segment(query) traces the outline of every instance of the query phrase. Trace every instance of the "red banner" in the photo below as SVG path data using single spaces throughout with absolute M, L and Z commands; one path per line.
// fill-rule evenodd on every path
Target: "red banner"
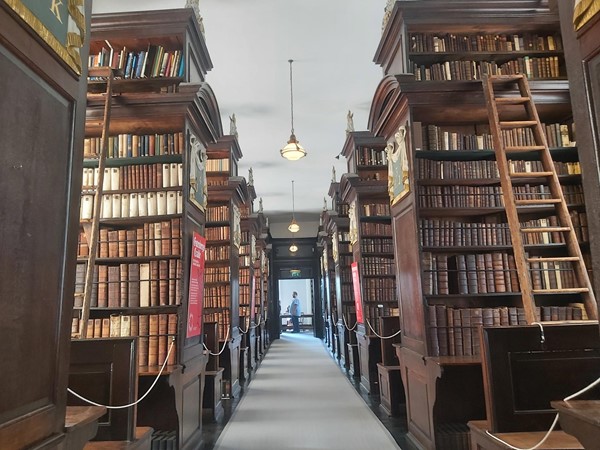
M 351 265 L 353 286 L 356 315 L 357 322 L 363 323 L 363 315 L 361 295 L 360 280 L 357 261 L 350 264 Z
M 251 288 L 251 297 L 250 314 L 251 322 L 253 322 L 255 318 L 255 302 L 256 298 L 255 285 L 255 281 L 256 283 L 255 277 L 252 277 L 251 281 L 251 285 L 250 290 Z
M 194 232 L 192 242 L 188 304 L 187 338 L 189 338 L 200 335 L 202 330 L 202 323 L 203 305 L 205 262 L 206 239 L 196 232 Z

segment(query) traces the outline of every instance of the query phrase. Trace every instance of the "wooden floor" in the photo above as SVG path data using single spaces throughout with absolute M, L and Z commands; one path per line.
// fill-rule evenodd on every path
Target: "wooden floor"
M 380 410 L 379 403 L 379 398 L 375 396 L 368 396 L 362 392 L 359 385 L 347 374 L 345 370 L 339 367 L 340 372 L 352 385 L 357 393 L 362 397 L 366 404 L 389 432 L 400 447 L 404 450 L 414 450 L 412 446 L 405 440 L 407 429 L 405 417 L 389 417 Z M 240 397 L 224 401 L 225 413 L 224 417 L 217 423 L 203 423 L 203 443 L 199 450 L 212 450 L 223 429 L 228 422 L 232 414 L 235 410 L 240 400 L 243 398 L 244 394 L 251 385 L 254 375 L 250 379 L 250 386 L 247 383 L 243 388 Z M 302 335 L 313 335 L 309 332 L 303 332 Z M 321 403 L 318 410 L 323 411 L 323 406 Z M 305 413 L 310 414 L 311 410 Z M 327 353 L 327 349 L 322 350 Z M 267 352 L 266 358 L 269 357 Z

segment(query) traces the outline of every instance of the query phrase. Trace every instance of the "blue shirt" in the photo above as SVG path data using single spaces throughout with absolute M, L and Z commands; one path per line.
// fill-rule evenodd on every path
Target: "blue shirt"
M 290 315 L 295 316 L 300 316 L 301 314 L 300 301 L 297 297 L 292 300 L 290 307 Z

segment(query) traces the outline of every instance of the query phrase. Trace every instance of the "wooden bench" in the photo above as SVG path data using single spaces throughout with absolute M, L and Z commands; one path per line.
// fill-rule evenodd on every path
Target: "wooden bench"
M 487 434 L 486 430 L 517 447 L 529 447 L 538 442 L 550 427 L 557 413 L 551 406 L 551 401 L 564 398 L 586 386 L 598 377 L 600 370 L 600 342 L 598 325 L 594 323 L 582 324 L 543 324 L 543 331 L 536 325 L 512 327 L 487 327 L 481 329 L 482 364 L 487 418 L 487 422 L 475 421 L 469 422 L 472 449 L 509 449 Z M 563 449 L 584 448 L 575 438 L 557 429 L 551 434 L 549 439 L 540 449 Z M 600 389 L 596 388 L 581 398 L 599 396 Z

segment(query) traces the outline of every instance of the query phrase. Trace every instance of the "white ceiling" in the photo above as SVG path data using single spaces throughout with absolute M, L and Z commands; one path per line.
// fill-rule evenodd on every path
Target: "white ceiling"
M 371 99 L 382 76 L 382 70 L 372 62 L 380 37 L 385 0 L 200 0 L 207 45 L 214 67 L 207 77 L 219 104 L 225 134 L 229 132 L 229 116 L 235 113 L 240 146 L 244 155 L 240 163 L 240 175 L 248 177 L 248 168 L 253 167 L 255 189 L 258 196 L 263 198 L 264 213 L 270 218 L 271 232 L 274 237 L 292 237 L 286 228 L 291 218 L 292 203 L 291 180 L 295 181 L 295 208 L 297 220 L 304 226 L 299 236 L 316 236 L 319 215 L 328 192 L 334 165 L 338 176 L 347 171 L 344 158 L 335 159 L 344 145 L 348 109 L 354 113 L 354 124 L 357 131 L 366 129 Z M 185 0 L 93 0 L 93 12 L 107 12 L 179 8 L 185 6 Z M 296 136 L 309 154 L 303 159 L 295 162 L 286 161 L 278 154 L 289 138 L 291 126 L 290 110 L 289 59 L 293 59 L 294 125 Z

